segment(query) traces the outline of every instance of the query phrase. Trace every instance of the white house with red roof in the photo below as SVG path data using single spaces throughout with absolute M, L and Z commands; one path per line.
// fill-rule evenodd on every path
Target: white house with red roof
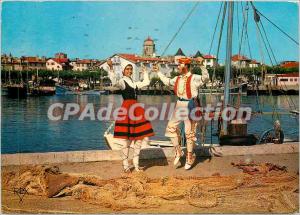
M 283 61 L 282 63 L 281 61 L 280 67 L 285 68 L 299 68 L 299 62 L 297 61 Z
M 249 63 L 249 67 L 252 68 L 256 68 L 260 66 L 261 64 L 262 63 L 255 61 L 257 60 L 251 60 Z
M 203 64 L 206 68 L 210 67 L 214 67 L 217 63 L 217 60 L 215 56 L 213 55 L 203 55 L 204 60 Z
M 251 63 L 251 59 L 250 59 L 245 56 L 237 54 L 238 55 L 233 55 L 231 61 L 232 66 L 238 68 L 248 68 L 249 66 L 250 61 Z
M 99 60 L 87 59 L 75 59 L 70 62 L 71 67 L 72 65 L 72 70 L 75 71 L 84 71 L 92 69 L 95 69 L 96 67 L 100 62 Z
M 61 53 L 57 53 L 56 55 L 55 53 L 55 58 L 51 58 L 46 61 L 46 69 L 49 70 L 55 71 L 68 70 L 72 68 L 70 65 L 70 62 L 68 58 L 67 59 L 67 54 Z
M 277 86 L 283 86 L 281 87 L 290 86 L 295 86 L 299 87 L 299 73 L 289 73 L 287 74 L 280 74 L 276 75 L 277 81 Z
M 124 54 L 116 54 L 108 58 L 112 59 L 114 71 L 121 76 L 123 70 L 127 64 L 131 64 L 133 67 L 133 74 L 132 76 L 133 80 L 137 81 L 141 80 L 142 75 L 140 74 L 141 72 L 142 65 L 143 65 L 147 68 L 150 73 L 150 78 L 151 78 L 157 75 L 156 74 L 151 72 L 151 69 L 154 63 L 158 63 L 160 67 L 160 71 L 169 76 L 171 71 L 175 69 L 178 66 L 168 60 L 164 60 L 163 58 L 149 57 L 145 57 L 134 54 L 126 54 L 122 53 Z M 99 67 L 105 70 L 108 71 L 109 69 L 107 62 L 103 62 Z

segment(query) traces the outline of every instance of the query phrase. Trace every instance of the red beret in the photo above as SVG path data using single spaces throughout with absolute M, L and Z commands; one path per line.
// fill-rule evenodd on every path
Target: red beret
M 179 58 L 178 61 L 180 64 L 191 64 L 191 59 L 186 57 L 184 58 Z

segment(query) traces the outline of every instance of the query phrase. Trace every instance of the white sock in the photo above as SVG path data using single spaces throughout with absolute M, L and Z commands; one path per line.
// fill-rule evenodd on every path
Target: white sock
M 130 142 L 128 141 L 127 140 L 125 144 L 124 142 L 124 145 L 121 150 L 121 156 L 123 163 L 123 167 L 124 169 L 128 169 L 129 167 L 128 159 L 129 155 Z
M 134 144 L 134 150 L 133 163 L 136 169 L 139 168 L 139 157 L 142 144 L 142 140 L 137 140 Z

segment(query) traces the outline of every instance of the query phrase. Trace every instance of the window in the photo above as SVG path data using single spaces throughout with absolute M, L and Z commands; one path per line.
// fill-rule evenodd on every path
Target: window
M 293 80 L 293 78 L 290 78 L 290 82 L 294 81 Z
M 297 78 L 295 78 L 294 81 L 297 82 Z
M 281 78 L 279 81 L 285 82 L 289 80 L 286 78 Z

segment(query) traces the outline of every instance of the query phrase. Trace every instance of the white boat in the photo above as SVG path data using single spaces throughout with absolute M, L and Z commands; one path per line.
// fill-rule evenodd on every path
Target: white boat
M 106 91 L 102 90 L 94 90 L 78 91 L 74 90 L 64 86 L 58 85 L 56 87 L 56 95 L 96 95 L 107 94 Z
M 122 142 L 121 144 L 119 140 L 119 139 L 113 137 L 112 128 L 114 127 L 114 123 L 112 123 L 109 127 L 104 133 L 104 138 L 107 145 L 111 150 L 120 150 L 123 146 Z M 169 141 L 164 141 L 156 140 L 144 139 L 147 141 L 143 141 L 142 145 L 142 149 L 149 148 L 156 148 L 169 147 L 173 147 L 172 143 Z M 133 144 L 133 143 L 134 142 L 130 143 Z

